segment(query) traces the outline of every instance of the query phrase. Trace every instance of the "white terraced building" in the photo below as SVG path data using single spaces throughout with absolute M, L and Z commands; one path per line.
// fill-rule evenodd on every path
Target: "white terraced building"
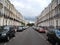
M 52 25 L 53 26 L 56 28 L 56 27 L 60 27 L 60 0 L 52 0 L 52 2 L 48 5 L 49 6 L 45 8 L 37 18 L 35 25 L 40 26 L 48 27 Z
M 21 13 L 16 10 L 13 4 L 11 4 L 9 0 L 0 0 L 0 26 L 7 25 L 14 25 L 18 26 L 22 24 L 20 23 L 23 22 L 23 17 Z

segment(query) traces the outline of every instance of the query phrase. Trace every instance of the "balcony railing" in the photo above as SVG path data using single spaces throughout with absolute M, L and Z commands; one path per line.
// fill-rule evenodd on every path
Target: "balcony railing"
M 44 22 L 51 20 L 55 18 L 55 19 L 60 18 L 60 13 L 58 14 L 57 14 L 54 16 L 42 21 L 38 22 L 38 24 Z
M 59 14 L 57 14 L 53 17 L 56 18 L 60 18 L 60 12 Z
M 21 22 L 21 21 L 14 18 L 8 16 L 0 12 L 0 16 L 5 17 L 3 18 L 9 19 L 14 21 Z

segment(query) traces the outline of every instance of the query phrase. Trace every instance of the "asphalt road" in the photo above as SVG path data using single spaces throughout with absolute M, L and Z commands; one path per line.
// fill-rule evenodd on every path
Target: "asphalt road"
M 15 37 L 8 42 L 2 43 L 0 43 L 0 45 L 51 45 L 46 39 L 46 35 L 44 34 L 39 33 L 33 29 L 32 28 L 28 28 L 30 29 L 27 29 L 22 32 L 18 32 L 16 33 L 16 37 Z

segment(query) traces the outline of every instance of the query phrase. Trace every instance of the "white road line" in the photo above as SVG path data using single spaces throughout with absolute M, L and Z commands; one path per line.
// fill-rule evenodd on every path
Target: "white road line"
M 39 32 L 39 35 L 37 31 L 37 34 L 44 40 L 46 40 L 43 35 L 42 36 Z
M 39 34 L 41 37 L 41 38 L 51 45 L 48 41 L 46 41 L 46 39 L 43 35 Z
M 14 37 L 10 40 L 8 41 L 10 42 L 14 39 L 16 38 Z M 6 45 L 7 45 L 8 42 L 7 42 L 5 43 L 3 44 Z
M 39 34 L 42 39 L 45 40 L 46 40 L 44 36 L 40 34 Z

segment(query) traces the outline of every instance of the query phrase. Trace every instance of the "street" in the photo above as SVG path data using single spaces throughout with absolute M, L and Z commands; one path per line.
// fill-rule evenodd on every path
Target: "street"
M 2 43 L 0 43 L 0 45 L 52 45 L 46 40 L 46 36 L 44 32 L 44 34 L 41 34 L 36 31 L 30 27 L 30 28 L 27 29 L 22 32 L 18 32 L 16 33 L 16 37 L 15 37 L 8 42 Z
M 60 0 L 0 0 L 0 45 L 60 45 Z

